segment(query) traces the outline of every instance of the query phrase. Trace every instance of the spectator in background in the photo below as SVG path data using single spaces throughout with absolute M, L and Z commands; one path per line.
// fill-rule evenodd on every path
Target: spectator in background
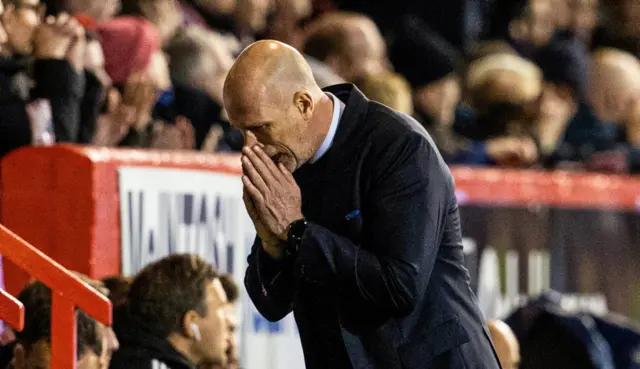
M 131 368 L 150 369 L 163 365 L 172 369 L 188 369 L 205 364 L 214 365 L 226 365 L 226 352 L 229 345 L 225 308 L 227 301 L 222 285 L 213 267 L 195 255 L 171 255 L 147 266 L 135 277 L 128 294 L 128 306 L 116 314 L 114 326 L 122 347 L 114 354 L 110 369 L 127 369 Z
M 558 292 L 550 291 L 531 299 L 524 305 L 515 310 L 505 321 L 515 334 L 520 346 L 520 369 L 559 368 L 602 369 L 609 368 L 615 368 L 611 350 L 592 318 L 584 314 L 571 312 L 563 308 Z
M 85 88 L 81 105 L 81 115 L 79 136 L 77 142 L 81 144 L 88 144 L 92 143 L 95 136 L 97 123 L 108 92 L 112 87 L 112 81 L 105 69 L 105 63 L 103 50 L 96 34 L 92 31 L 87 31 L 86 36 L 86 45 L 84 61 L 84 66 Z
M 234 15 L 237 23 L 236 35 L 243 45 L 247 45 L 254 40 L 256 35 L 264 31 L 267 26 L 267 18 L 269 14 L 273 9 L 273 0 L 237 0 L 236 7 Z
M 311 56 L 305 55 L 305 59 L 310 66 L 315 79 L 319 86 L 322 88 L 337 84 L 346 83 L 346 81 L 335 73 L 329 66 Z
M 640 66 L 636 57 L 623 51 L 614 49 L 599 49 L 593 55 L 593 62 L 590 77 L 589 102 L 598 117 L 605 122 L 614 122 L 622 125 L 626 123 L 640 95 Z
M 593 35 L 596 28 L 599 24 L 599 17 L 598 12 L 599 0 L 563 0 L 568 3 L 568 5 L 570 18 L 569 19 L 568 29 L 580 40 L 586 45 L 590 45 L 592 40 Z
M 303 30 L 300 23 L 311 16 L 312 10 L 311 0 L 275 0 L 274 13 L 270 18 L 266 32 L 263 34 L 264 38 L 273 39 L 286 43 L 296 48 L 301 48 L 303 39 Z
M 494 17 L 492 24 L 493 29 L 492 33 L 494 38 L 504 39 L 508 40 L 517 51 L 526 57 L 532 57 L 539 48 L 547 44 L 553 37 L 556 31 L 557 19 L 555 11 L 554 2 L 550 0 L 509 0 L 498 2 L 493 6 L 498 12 Z
M 34 34 L 36 30 L 41 23 L 44 12 L 44 8 L 39 0 L 3 0 L 4 8 L 4 12 L 2 15 L 2 21 L 8 38 L 7 47 L 3 54 L 18 57 L 31 56 L 34 46 Z
M 214 31 L 218 32 L 235 41 L 239 45 L 239 41 L 236 37 L 235 33 L 237 29 L 235 16 L 238 0 L 182 0 L 180 3 L 183 21 L 183 26 L 191 26 L 196 25 Z
M 135 17 L 142 17 L 148 20 L 157 27 L 162 46 L 173 37 L 175 33 L 182 24 L 181 13 L 178 7 L 176 0 L 122 0 L 121 15 Z
M 352 13 L 328 13 L 315 20 L 306 28 L 303 52 L 308 55 L 325 63 L 341 77 L 348 81 L 353 81 L 362 76 L 368 74 L 374 75 L 387 70 L 389 65 L 386 53 L 386 45 L 376 25 L 367 17 Z
M 484 142 L 484 144 L 474 149 L 476 162 L 485 157 L 486 163 L 517 167 L 528 166 L 536 162 L 538 158 L 538 151 L 532 136 L 532 130 L 537 114 L 537 102 L 542 90 L 542 74 L 539 68 L 532 63 L 515 55 L 507 54 L 497 54 L 480 59 L 470 65 L 466 78 L 466 92 L 471 106 L 477 114 L 477 119 L 472 125 L 457 128 L 461 133 L 477 142 Z
M 496 352 L 500 362 L 502 369 L 518 369 L 520 362 L 520 351 L 518 341 L 510 327 L 504 322 L 497 320 L 487 322 L 487 324 Z
M 123 103 L 135 108 L 135 113 L 130 115 L 131 120 L 121 124 L 129 127 L 125 136 L 117 143 L 127 146 L 135 146 L 150 147 L 152 139 L 152 113 L 155 103 L 163 94 L 171 89 L 171 84 L 166 59 L 160 48 L 159 34 L 153 25 L 142 19 L 126 17 L 118 17 L 99 26 L 98 30 L 102 43 L 105 61 L 105 68 L 114 85 L 118 87 L 123 97 Z
M 9 369 L 44 369 L 50 367 L 51 353 L 51 309 L 52 305 L 51 290 L 40 282 L 33 282 L 25 287 L 18 296 L 18 300 L 25 305 L 25 327 L 22 332 L 16 332 L 17 341 L 13 345 L 13 359 Z M 77 369 L 104 369 L 108 367 L 108 359 L 105 354 L 108 346 L 104 328 L 84 312 L 77 310 Z
M 107 369 L 109 366 L 113 352 L 117 351 L 119 347 L 119 343 L 115 334 L 115 333 L 111 327 L 104 326 L 102 323 L 96 322 L 99 334 L 102 339 L 102 349 L 100 357 L 100 369 Z M 102 281 L 93 279 L 87 276 L 77 272 L 72 272 L 85 283 L 106 297 L 111 298 L 111 292 Z
M 109 297 L 112 303 L 114 310 L 119 308 L 127 303 L 127 297 L 130 287 L 132 281 L 131 278 L 124 277 L 120 276 L 113 276 L 102 279 L 102 282 L 106 288 L 110 291 Z
M 620 50 L 612 49 L 599 49 L 593 55 L 592 67 L 590 73 L 589 102 L 595 114 L 602 122 L 614 125 L 619 132 L 617 142 L 625 147 L 627 164 L 630 170 L 635 173 L 640 171 L 640 65 L 637 58 L 630 54 Z
M 209 117 L 215 119 L 218 125 L 212 127 L 207 137 L 207 141 L 213 140 L 212 136 L 217 128 L 221 130 L 219 138 L 215 143 L 214 147 L 205 148 L 203 143 L 200 148 L 207 151 L 236 151 L 240 149 L 243 140 L 241 132 L 231 128 L 227 121 L 222 99 L 222 90 L 225 78 L 234 60 L 230 50 L 225 46 L 225 42 L 220 34 L 197 27 L 186 27 L 178 32 L 166 49 L 170 62 L 170 70 L 175 86 L 188 86 L 199 93 L 193 93 L 201 96 L 200 91 L 206 92 L 210 99 L 201 98 L 201 106 L 215 107 L 216 111 L 210 113 L 218 115 Z
M 460 100 L 461 90 L 460 83 L 457 72 L 462 61 L 458 51 L 445 40 L 433 32 L 429 32 L 418 38 L 413 37 L 396 39 L 392 45 L 392 55 L 406 55 L 400 59 L 391 59 L 398 73 L 404 74 L 415 90 L 414 95 L 415 106 L 421 121 L 426 127 L 450 130 L 454 120 L 456 107 Z M 405 19 L 401 24 L 408 29 L 398 34 L 410 35 L 422 29 L 430 30 L 424 25 L 420 25 L 421 20 L 417 17 Z M 423 54 L 411 54 L 412 50 L 419 51 Z
M 582 42 L 574 39 L 553 41 L 538 53 L 537 61 L 543 73 L 544 82 L 540 102 L 540 113 L 535 127 L 536 135 L 542 155 L 547 166 L 552 167 L 567 161 L 575 163 L 585 160 L 597 149 L 597 140 L 606 139 L 607 135 L 602 124 L 591 112 L 585 102 L 587 94 L 587 84 L 589 69 L 589 52 Z
M 14 149 L 31 143 L 76 142 L 79 132 L 80 106 L 84 89 L 83 60 L 85 51 L 84 32 L 81 26 L 64 13 L 57 18 L 49 18 L 42 25 L 37 3 L 6 2 L 7 9 L 0 2 L 0 17 L 2 24 L 0 31 L 0 81 L 0 157 Z
M 202 146 L 213 125 L 220 125 L 221 107 L 217 104 L 204 92 L 179 82 L 171 80 L 167 60 L 160 47 L 159 34 L 152 24 L 140 18 L 120 17 L 104 24 L 98 28 L 102 41 L 105 57 L 105 67 L 113 82 L 123 92 L 122 103 L 135 108 L 134 121 L 129 123 L 131 127 L 120 142 L 121 145 L 190 150 Z
M 225 47 L 220 35 L 214 32 L 208 31 L 198 27 L 188 27 L 179 31 L 167 47 L 166 51 L 169 57 L 171 75 L 175 80 L 207 92 L 216 103 L 222 106 L 222 90 L 226 76 L 233 63 L 234 59 L 229 49 Z
M 238 321 L 237 304 L 239 297 L 239 290 L 238 286 L 234 280 L 232 275 L 228 274 L 220 276 L 220 281 L 225 292 L 228 303 L 225 308 L 227 320 L 229 336 L 229 346 L 226 352 L 227 360 L 226 365 L 203 367 L 199 369 L 239 369 L 240 366 L 237 347 L 238 333 Z
M 638 367 L 638 351 L 640 348 L 640 327 L 637 322 L 627 317 L 614 313 L 610 313 L 605 316 L 590 316 L 595 322 L 597 329 L 610 346 L 615 364 L 615 368 L 631 369 Z
M 243 48 L 255 40 L 256 36 L 264 32 L 267 26 L 267 20 L 270 13 L 274 8 L 274 0 L 226 0 L 222 1 L 212 0 L 184 0 L 182 3 L 183 9 L 190 8 L 185 14 L 187 19 L 186 24 L 196 24 L 203 27 L 203 20 L 209 29 L 219 32 L 227 36 L 232 36 L 238 44 L 238 53 Z M 193 10 L 198 11 L 197 22 L 194 18 Z
M 99 1 L 93 0 L 46 0 L 44 1 L 48 15 L 57 15 L 62 12 L 66 12 L 75 16 L 88 17 L 86 21 L 93 24 L 98 24 L 109 20 L 115 16 L 120 10 L 121 4 L 120 0 L 103 0 Z
M 412 115 L 414 111 L 413 107 L 411 86 L 401 75 L 391 72 L 386 72 L 381 74 L 371 75 L 366 75 L 355 81 L 354 83 L 369 99 L 383 104 L 393 109 L 408 115 Z

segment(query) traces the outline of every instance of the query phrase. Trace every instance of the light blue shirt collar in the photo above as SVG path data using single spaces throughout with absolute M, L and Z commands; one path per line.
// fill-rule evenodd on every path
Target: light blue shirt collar
M 325 93 L 333 99 L 333 115 L 330 127 L 328 132 L 321 146 L 316 152 L 313 157 L 310 161 L 310 163 L 314 163 L 322 157 L 330 148 L 333 142 L 340 120 L 343 110 L 343 105 L 340 99 L 334 95 L 328 92 Z

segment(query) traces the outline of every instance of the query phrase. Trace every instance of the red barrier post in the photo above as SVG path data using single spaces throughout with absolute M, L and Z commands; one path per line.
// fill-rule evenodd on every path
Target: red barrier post
M 75 306 L 79 307 L 94 318 L 106 325 L 111 325 L 112 319 L 112 309 L 110 301 L 104 296 L 87 285 L 72 273 L 0 224 L 0 253 L 49 287 L 52 291 L 52 328 L 51 332 L 52 358 L 52 369 L 67 369 L 75 367 L 76 327 Z

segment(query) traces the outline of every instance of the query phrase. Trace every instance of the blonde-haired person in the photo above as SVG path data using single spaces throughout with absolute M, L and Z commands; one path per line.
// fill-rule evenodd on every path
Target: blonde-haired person
M 510 166 L 528 166 L 535 163 L 539 157 L 537 146 L 532 137 L 533 126 L 538 114 L 538 102 L 542 92 L 543 82 L 543 77 L 541 69 L 533 63 L 517 55 L 506 53 L 501 53 L 480 58 L 469 65 L 465 78 L 465 99 L 475 111 L 478 117 L 477 134 L 486 140 L 487 148 L 496 164 Z
M 381 103 L 393 109 L 406 114 L 412 115 L 414 111 L 411 87 L 404 77 L 394 72 L 384 72 L 377 74 L 367 74 L 355 81 L 355 85 L 371 100 Z

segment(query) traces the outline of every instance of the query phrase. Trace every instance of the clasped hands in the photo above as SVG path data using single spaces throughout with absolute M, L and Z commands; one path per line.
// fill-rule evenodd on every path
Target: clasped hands
M 264 250 L 275 259 L 281 259 L 284 251 L 284 242 L 287 238 L 288 227 L 292 222 L 303 218 L 301 207 L 301 191 L 291 173 L 281 164 L 276 164 L 265 152 L 260 145 L 245 146 L 242 151 L 242 162 L 243 174 L 242 179 L 244 187 L 243 199 L 248 212 L 254 224 Z

